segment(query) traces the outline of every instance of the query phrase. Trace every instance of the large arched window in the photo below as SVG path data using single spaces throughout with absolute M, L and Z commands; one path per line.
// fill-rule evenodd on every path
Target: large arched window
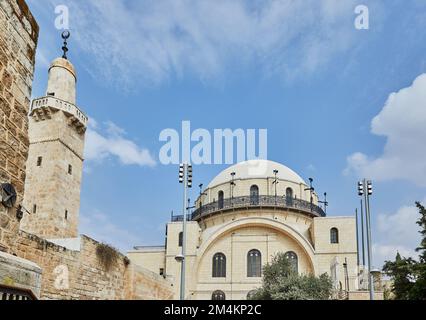
M 181 247 L 182 247 L 183 243 L 183 232 L 180 232 L 178 238 L 178 246 Z
M 252 205 L 256 205 L 259 204 L 259 189 L 257 185 L 252 185 L 250 188 L 250 202 Z
M 292 251 L 290 251 L 285 254 L 285 257 L 290 263 L 291 268 L 294 273 L 298 273 L 298 258 L 296 253 Z
M 286 203 L 289 207 L 290 206 L 293 204 L 293 192 L 292 187 L 291 189 L 290 187 L 286 189 Z
M 339 237 L 338 230 L 337 228 L 333 228 L 331 229 L 330 230 L 330 241 L 332 244 L 336 244 L 339 243 Z
M 219 191 L 218 194 L 218 209 L 223 209 L 224 205 L 224 193 L 223 191 Z
M 255 249 L 248 251 L 247 258 L 247 277 L 261 277 L 261 254 L 259 250 Z
M 212 300 L 226 300 L 226 297 L 224 292 L 220 290 L 217 290 L 212 293 Z
M 212 263 L 212 277 L 218 278 L 219 277 L 226 277 L 226 256 L 222 253 L 217 253 L 213 256 Z

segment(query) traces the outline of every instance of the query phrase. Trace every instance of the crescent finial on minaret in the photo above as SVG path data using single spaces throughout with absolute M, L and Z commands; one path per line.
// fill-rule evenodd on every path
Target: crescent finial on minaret
M 70 32 L 68 30 L 64 30 L 66 31 L 63 31 L 61 36 L 64 41 L 62 49 L 64 53 L 63 54 L 62 58 L 67 59 L 67 53 L 69 49 L 67 47 L 67 40 L 70 36 Z

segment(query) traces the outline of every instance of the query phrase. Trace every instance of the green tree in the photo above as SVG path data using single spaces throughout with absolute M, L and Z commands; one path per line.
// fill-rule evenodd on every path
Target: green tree
M 416 279 L 416 281 L 411 291 L 411 298 L 418 300 L 426 300 L 426 209 L 420 202 L 416 202 L 416 205 L 420 213 L 420 217 L 417 223 L 421 228 L 420 233 L 422 237 L 420 245 L 415 250 L 420 253 L 419 258 L 419 262 L 415 264 L 414 268 L 414 272 Z
M 290 262 L 283 253 L 278 253 L 273 259 L 271 263 L 264 266 L 263 273 L 263 285 L 251 295 L 250 299 L 255 300 L 325 300 L 331 298 L 332 288 L 331 278 L 326 274 L 316 277 L 313 275 L 299 275 L 293 268 Z
M 395 261 L 386 261 L 383 269 L 384 273 L 392 278 L 393 282 L 392 292 L 396 300 L 410 300 L 410 293 L 414 285 L 415 276 L 414 275 L 414 271 L 415 261 L 411 258 L 402 258 L 398 251 L 396 256 Z
M 417 223 L 421 228 L 420 232 L 422 239 L 420 244 L 416 251 L 420 252 L 419 261 L 415 261 L 411 257 L 407 258 L 402 258 L 398 252 L 395 261 L 386 261 L 383 270 L 393 281 L 392 291 L 396 300 L 426 300 L 426 209 L 420 202 L 416 202 L 416 206 L 419 209 L 420 217 Z

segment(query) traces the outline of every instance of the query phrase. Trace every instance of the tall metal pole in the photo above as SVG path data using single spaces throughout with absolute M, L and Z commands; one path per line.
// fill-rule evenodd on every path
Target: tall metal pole
M 366 197 L 365 202 L 366 200 L 366 213 L 367 235 L 368 257 L 368 262 L 369 262 L 368 266 L 369 278 L 370 300 L 374 300 L 374 289 L 373 276 L 371 272 L 372 268 L 372 249 L 371 228 L 370 210 L 369 199 L 369 194 L 367 185 L 367 184 L 364 178 L 364 184 L 367 188 L 365 188 L 366 192 L 365 193 Z
M 368 286 L 370 293 L 370 300 L 374 300 L 374 287 L 371 279 L 371 234 L 370 219 L 370 215 L 368 201 L 369 196 L 368 195 L 367 187 L 367 183 L 365 179 L 362 181 L 364 188 L 364 196 L 365 212 L 365 216 L 367 231 L 367 245 L 368 267 Z
M 364 214 L 363 205 L 363 201 L 361 198 L 361 234 L 362 252 L 362 259 L 363 267 L 365 267 L 365 245 L 364 240 L 365 242 L 364 229 Z
M 185 273 L 186 267 L 185 269 L 186 263 L 186 212 L 187 190 L 187 183 L 188 179 L 187 178 L 188 165 L 186 162 L 183 167 L 184 167 L 184 179 L 183 184 L 184 188 L 183 203 L 183 228 L 182 249 L 182 255 L 183 259 L 181 265 L 181 274 L 180 295 L 180 300 L 185 300 Z
M 356 224 L 356 234 L 357 250 L 357 265 L 358 267 L 360 262 L 359 251 L 359 238 L 358 221 L 358 209 L 355 210 Z
M 274 180 L 275 197 L 275 206 L 277 203 L 277 183 L 278 183 L 277 179 L 277 175 L 279 171 L 275 169 L 273 172 L 274 172 L 275 179 Z

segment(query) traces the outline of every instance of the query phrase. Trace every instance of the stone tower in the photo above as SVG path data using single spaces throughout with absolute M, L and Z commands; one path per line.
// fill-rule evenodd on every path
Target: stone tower
M 30 142 L 26 173 L 24 201 L 24 207 L 27 211 L 21 223 L 21 229 L 47 239 L 78 237 L 78 229 L 81 179 L 82 175 L 84 141 L 88 118 L 76 105 L 76 83 L 77 79 L 75 69 L 64 53 L 64 58 L 58 58 L 53 61 L 49 69 L 48 82 L 46 96 L 33 100 L 29 115 L 29 138 Z

